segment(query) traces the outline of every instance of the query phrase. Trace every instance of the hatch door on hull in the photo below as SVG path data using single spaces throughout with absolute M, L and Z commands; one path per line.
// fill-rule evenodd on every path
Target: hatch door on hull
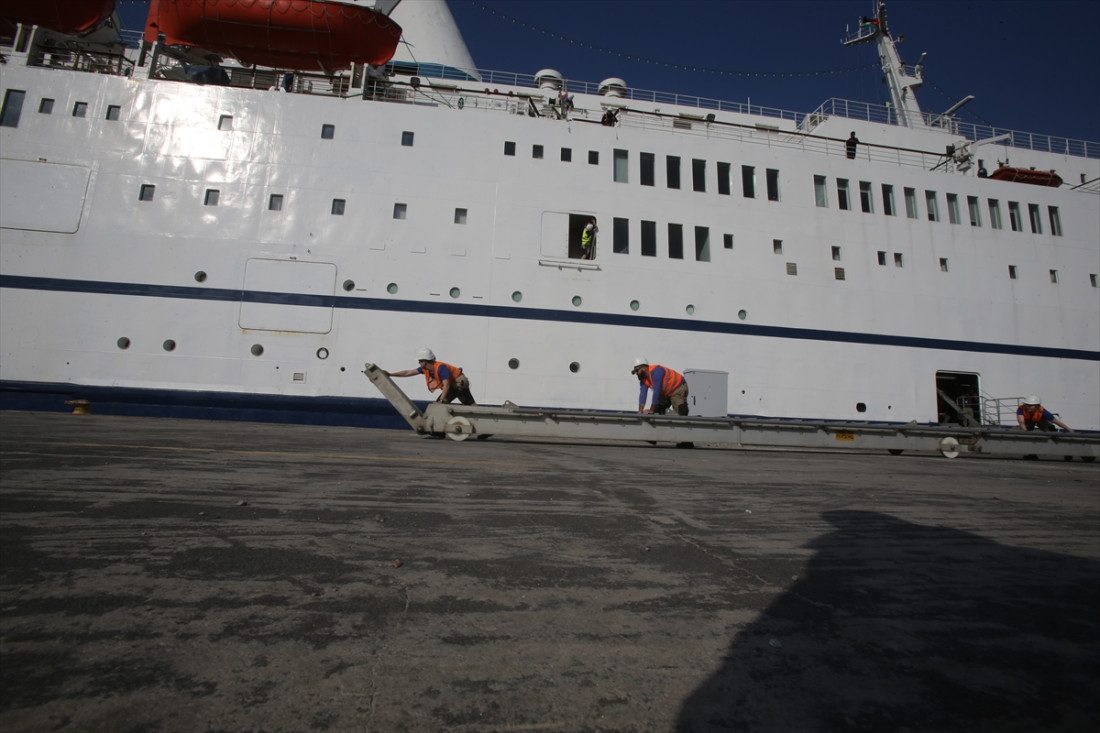
M 542 212 L 540 252 L 542 256 L 557 259 L 580 259 L 582 254 L 581 241 L 581 234 L 592 213 Z
M 331 332 L 335 290 L 336 266 L 330 263 L 261 259 L 249 259 L 246 265 L 239 320 L 239 328 L 272 331 L 315 333 Z
M 87 193 L 90 171 L 84 166 L 4 158 L 0 164 L 0 228 L 63 233 L 74 233 L 78 230 Z

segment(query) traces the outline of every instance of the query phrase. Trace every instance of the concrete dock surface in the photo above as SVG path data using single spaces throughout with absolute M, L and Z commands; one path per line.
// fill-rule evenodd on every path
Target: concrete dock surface
M 689 450 L 641 445 L 431 440 L 400 431 L 2 411 L 0 421 L 0 727 L 4 731 L 823 731 L 1097 731 L 1100 720 L 1100 464 L 833 452 Z

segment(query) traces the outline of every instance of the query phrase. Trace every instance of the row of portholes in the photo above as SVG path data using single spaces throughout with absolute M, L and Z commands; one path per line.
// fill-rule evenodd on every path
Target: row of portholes
M 569 371 L 575 374 L 579 372 L 581 368 L 579 362 L 574 361 L 569 364 Z M 519 360 L 515 358 L 511 358 L 508 362 L 508 367 L 513 370 L 519 369 L 520 364 Z
M 132 343 L 130 338 L 123 336 L 118 339 L 116 343 L 119 349 L 125 350 L 129 348 Z M 170 352 L 175 350 L 177 346 L 176 340 L 170 339 L 166 339 L 162 344 L 163 350 Z M 261 356 L 264 352 L 264 348 L 262 344 L 257 343 L 250 346 L 250 353 L 254 356 Z M 324 347 L 320 347 L 316 352 L 317 359 L 324 360 L 329 357 L 329 350 Z

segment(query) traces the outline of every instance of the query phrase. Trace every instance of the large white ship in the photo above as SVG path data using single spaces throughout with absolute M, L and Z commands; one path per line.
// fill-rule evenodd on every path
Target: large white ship
M 364 362 L 407 369 L 422 345 L 465 369 L 478 402 L 630 410 L 638 390 L 629 370 L 636 355 L 677 368 L 727 372 L 728 414 L 883 421 L 1012 423 L 1018 397 L 1035 393 L 1074 428 L 1100 429 L 1100 144 L 980 128 L 919 108 L 922 69 L 901 62 L 883 6 L 848 41 L 875 44 L 892 97 L 888 106 L 831 99 L 808 113 L 785 113 L 714 100 L 636 90 L 622 79 L 576 83 L 550 69 L 518 74 L 478 72 L 444 2 L 153 2 L 143 42 L 126 44 L 109 0 L 49 5 L 81 9 L 88 18 L 29 17 L 3 2 L 7 31 L 0 45 L 0 391 L 5 405 L 63 409 L 65 400 L 88 399 L 97 411 L 385 425 L 393 412 L 360 373 Z M 600 223 L 594 258 L 580 259 L 581 229 L 592 216 Z M 256 9 L 252 26 L 219 14 Z M 291 5 L 315 20 L 294 28 Z

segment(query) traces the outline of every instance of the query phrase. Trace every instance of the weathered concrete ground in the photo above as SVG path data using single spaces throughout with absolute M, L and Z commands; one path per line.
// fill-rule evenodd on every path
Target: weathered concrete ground
M 430 440 L 395 431 L 0 412 L 0 726 L 4 731 L 253 730 L 487 731 L 682 730 L 1100 730 L 1100 468 L 1095 464 L 832 453 L 696 450 L 626 446 Z

